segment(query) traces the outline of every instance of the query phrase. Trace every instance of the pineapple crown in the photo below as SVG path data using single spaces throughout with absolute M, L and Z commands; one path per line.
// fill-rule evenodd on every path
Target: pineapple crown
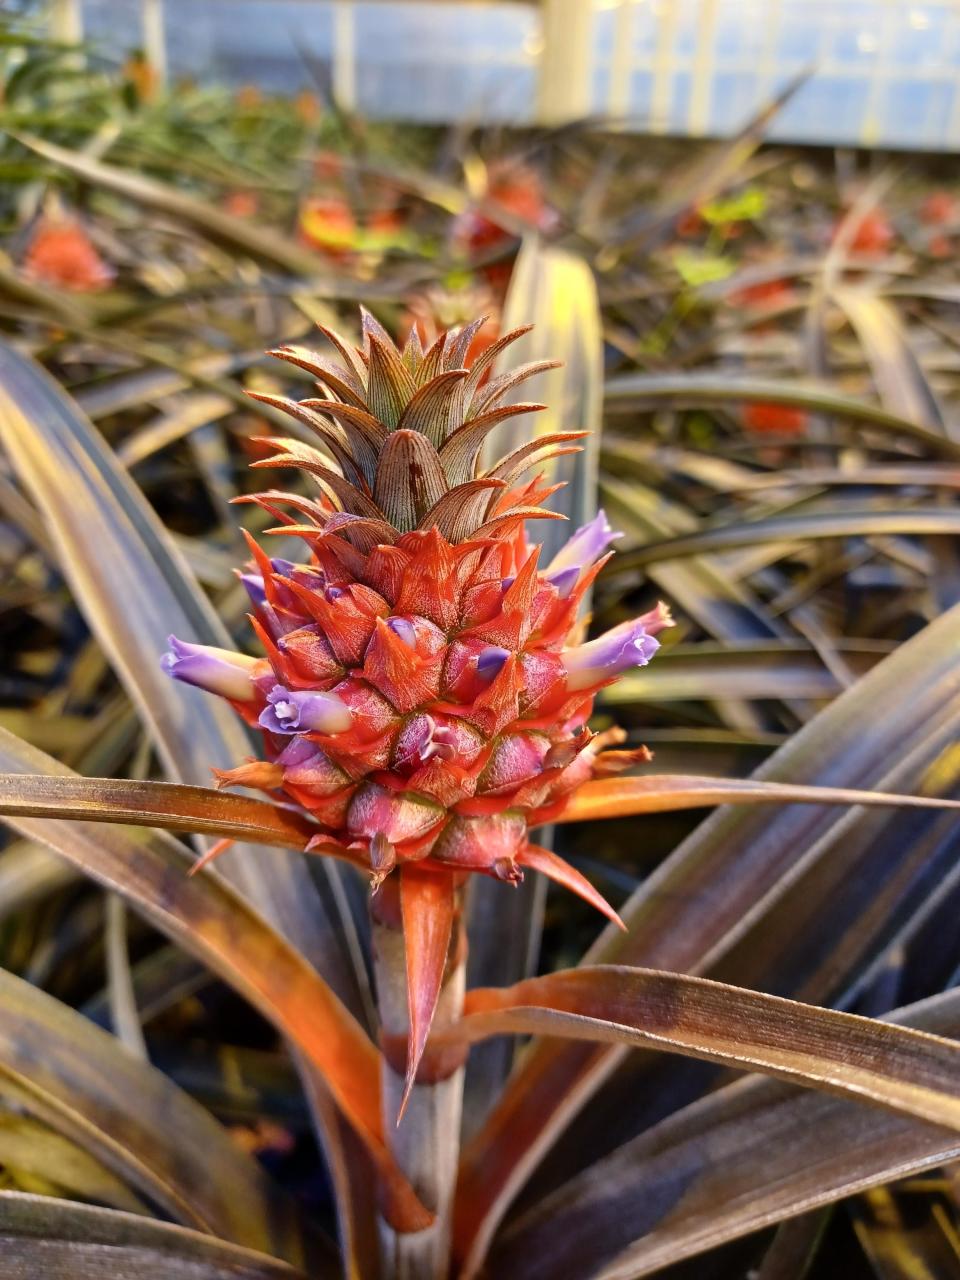
M 401 350 L 371 313 L 361 309 L 363 346 L 354 349 L 332 330 L 319 326 L 340 357 L 335 359 L 299 346 L 281 346 L 270 353 L 309 372 L 318 380 L 322 395 L 301 401 L 262 393 L 250 393 L 258 400 L 286 412 L 316 435 L 327 454 L 298 439 L 268 437 L 277 454 L 252 464 L 259 467 L 297 467 L 309 472 L 337 511 L 323 524 L 361 549 L 394 542 L 404 533 L 435 528 L 451 545 L 501 534 L 532 518 L 562 519 L 540 505 L 555 489 L 517 486 L 523 474 L 555 457 L 576 451 L 585 431 L 550 434 L 526 442 L 485 469 L 480 466 L 486 436 L 509 417 L 546 408 L 541 403 L 504 403 L 505 397 L 528 378 L 558 365 L 556 361 L 534 361 L 493 378 L 490 373 L 498 356 L 533 326 L 520 327 L 500 337 L 467 366 L 467 353 L 486 317 L 441 335 L 424 351 L 416 325 Z

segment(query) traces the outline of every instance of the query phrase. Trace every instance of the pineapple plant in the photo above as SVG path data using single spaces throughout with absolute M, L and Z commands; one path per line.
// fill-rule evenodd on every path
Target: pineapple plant
M 617 730 L 595 735 L 588 728 L 595 692 L 626 669 L 648 663 L 658 648 L 657 634 L 673 623 L 664 604 L 586 644 L 579 641 L 581 604 L 616 535 L 601 512 L 544 565 L 526 533 L 526 521 L 556 518 L 543 504 L 555 489 L 536 472 L 557 455 L 577 449 L 582 432 L 563 432 L 529 440 L 487 467 L 482 462 L 484 438 L 502 420 L 544 407 L 505 399 L 523 381 L 550 365 L 537 361 L 488 380 L 494 360 L 525 328 L 505 334 L 469 364 L 465 358 L 484 320 L 442 334 L 424 351 L 416 325 L 400 350 L 370 313 L 363 312 L 360 350 L 324 328 L 338 359 L 289 345 L 271 353 L 312 373 L 323 394 L 301 401 L 257 392 L 256 398 L 287 413 L 317 435 L 319 448 L 292 437 L 267 439 L 274 452 L 254 467 L 302 469 L 315 481 L 316 498 L 273 490 L 248 497 L 278 522 L 270 532 L 300 537 L 311 553 L 304 564 L 272 557 L 250 537 L 252 560 L 240 576 L 253 604 L 250 619 L 265 656 L 234 654 L 172 638 L 164 663 L 170 675 L 226 697 L 245 720 L 263 733 L 264 755 L 217 774 L 218 786 L 250 786 L 307 811 L 319 824 L 307 852 L 344 859 L 365 871 L 386 915 L 398 908 L 406 930 L 426 917 L 434 940 L 424 955 L 407 946 L 408 1022 L 404 1100 L 414 1082 L 437 1003 L 462 886 L 472 872 L 515 885 L 533 870 L 576 892 L 615 922 L 616 913 L 580 873 L 529 835 L 561 810 L 572 791 L 591 776 L 615 773 L 647 758 L 646 749 L 623 751 Z

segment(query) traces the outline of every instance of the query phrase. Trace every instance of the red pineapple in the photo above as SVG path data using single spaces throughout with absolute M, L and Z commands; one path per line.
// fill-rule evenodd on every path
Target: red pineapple
M 79 222 L 65 216 L 45 216 L 38 223 L 31 238 L 24 261 L 24 273 L 35 282 L 78 292 L 96 292 L 109 286 L 113 279 L 113 271 L 102 259 L 90 238 Z
M 291 438 L 270 439 L 275 454 L 253 466 L 300 468 L 317 484 L 317 498 L 271 490 L 250 498 L 278 521 L 276 532 L 302 537 L 310 551 L 309 564 L 273 559 L 250 538 L 253 561 L 241 576 L 253 603 L 252 623 L 266 656 L 248 657 L 172 640 L 165 664 L 171 674 L 228 698 L 246 721 L 264 731 L 264 757 L 217 775 L 219 784 L 253 786 L 301 807 L 318 823 L 308 850 L 348 860 L 369 874 L 373 888 L 397 879 L 405 930 L 430 927 L 432 958 L 425 973 L 407 955 L 411 1030 L 406 1079 L 412 1082 L 435 1006 L 460 886 L 471 872 L 516 884 L 530 867 L 567 886 L 616 921 L 616 914 L 577 870 L 530 840 L 530 828 L 551 820 L 582 781 L 644 759 L 644 752 L 600 752 L 618 734 L 594 735 L 587 726 L 596 691 L 627 668 L 645 664 L 659 647 L 654 635 L 672 622 L 664 605 L 588 643 L 569 645 L 580 603 L 615 536 L 602 514 L 576 533 L 548 565 L 525 534 L 525 521 L 556 517 L 540 505 L 554 490 L 526 474 L 550 458 L 576 449 L 577 432 L 528 440 L 485 471 L 479 464 L 485 436 L 500 421 L 544 406 L 502 403 L 509 390 L 545 366 L 538 363 L 489 379 L 495 357 L 526 330 L 506 334 L 468 365 L 465 358 L 483 321 L 441 335 L 425 352 L 415 325 L 401 351 L 373 318 L 364 312 L 362 350 L 323 329 L 339 358 L 287 346 L 272 353 L 314 374 L 324 394 L 301 402 L 258 394 L 315 432 L 320 449 Z

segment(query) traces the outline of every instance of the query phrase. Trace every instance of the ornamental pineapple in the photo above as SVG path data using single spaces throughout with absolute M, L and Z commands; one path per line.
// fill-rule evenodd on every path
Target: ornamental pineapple
M 555 489 L 528 474 L 551 458 L 575 450 L 582 432 L 529 439 L 485 470 L 480 462 L 485 436 L 503 420 L 544 406 L 503 403 L 509 391 L 550 364 L 534 363 L 491 378 L 493 362 L 525 329 L 507 333 L 466 366 L 465 357 L 483 320 L 441 335 L 425 352 L 415 325 L 401 351 L 375 319 L 364 311 L 362 350 L 323 329 L 339 359 L 288 346 L 271 353 L 314 374 L 323 394 L 300 402 L 266 394 L 254 397 L 290 414 L 317 436 L 317 448 L 293 438 L 270 438 L 275 453 L 254 467 L 297 467 L 310 475 L 319 493 L 312 498 L 271 490 L 249 498 L 279 522 L 274 532 L 301 537 L 311 552 L 307 564 L 271 557 L 250 538 L 252 562 L 240 576 L 252 602 L 251 622 L 266 656 L 255 658 L 172 639 L 164 664 L 171 675 L 228 698 L 245 721 L 263 731 L 264 757 L 217 773 L 218 784 L 252 787 L 302 807 L 318 824 L 307 850 L 348 860 L 368 873 L 375 890 L 388 875 L 411 864 L 440 878 L 452 894 L 469 873 L 483 873 L 515 885 L 529 867 L 571 888 L 616 921 L 616 914 L 584 877 L 553 853 L 531 842 L 529 830 L 559 814 L 572 790 L 593 775 L 616 771 L 646 757 L 644 752 L 602 750 L 621 734 L 592 734 L 587 725 L 596 691 L 627 668 L 646 664 L 659 647 L 655 634 L 672 622 L 664 605 L 588 643 L 569 645 L 580 605 L 616 537 L 603 514 L 576 532 L 550 564 L 539 564 L 540 549 L 526 540 L 526 521 L 559 518 L 541 505 Z

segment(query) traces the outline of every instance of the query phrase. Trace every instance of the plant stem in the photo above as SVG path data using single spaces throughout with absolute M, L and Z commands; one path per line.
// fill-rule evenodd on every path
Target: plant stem
M 400 1125 L 396 1123 L 403 1087 L 402 1066 L 409 1026 L 404 944 L 395 876 L 389 878 L 371 902 L 374 960 L 382 1044 L 386 1052 L 381 1092 L 386 1141 L 426 1207 L 436 1214 L 436 1222 L 424 1232 L 398 1234 L 381 1221 L 381 1251 L 384 1274 L 395 1280 L 445 1280 L 449 1270 L 451 1207 L 459 1156 L 464 1066 L 444 1063 L 431 1068 L 429 1046 Z M 459 1018 L 463 1006 L 466 949 L 460 910 L 455 919 L 448 962 L 433 1024 L 436 1031 Z

